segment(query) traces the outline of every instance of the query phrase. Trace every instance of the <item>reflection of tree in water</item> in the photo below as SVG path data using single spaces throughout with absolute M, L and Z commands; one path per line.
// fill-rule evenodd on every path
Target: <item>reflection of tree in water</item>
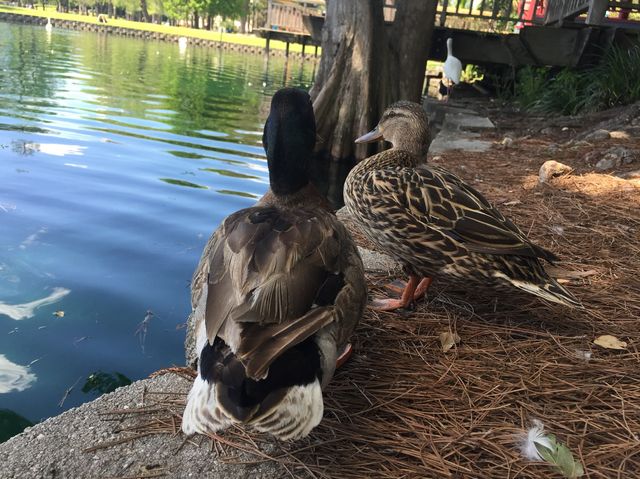
M 56 91 L 60 88 L 61 78 L 51 71 L 51 65 L 54 61 L 59 62 L 67 56 L 69 50 L 65 40 L 54 39 L 53 44 L 47 44 L 43 29 L 36 29 L 31 26 L 5 25 L 4 30 L 2 52 L 0 56 L 0 84 L 2 84 L 2 93 L 7 96 L 14 95 L 20 100 L 24 97 L 34 97 L 40 99 L 49 99 L 54 97 Z M 11 75 L 2 72 L 12 72 Z
M 82 392 L 87 393 L 98 393 L 99 395 L 109 393 L 120 387 L 128 385 L 132 383 L 131 379 L 119 372 L 107 373 L 100 371 L 96 371 L 88 376 L 86 381 L 82 388 Z
M 96 74 L 86 80 L 87 84 L 98 89 L 94 101 L 114 109 L 123 109 L 125 115 L 138 118 L 150 118 L 170 124 L 175 133 L 191 135 L 196 131 L 209 130 L 232 134 L 239 128 L 246 130 L 253 124 L 258 129 L 263 119 L 260 108 L 262 102 L 283 83 L 284 62 L 280 58 L 269 61 L 258 55 L 246 55 L 214 49 L 194 48 L 181 58 L 175 44 L 143 42 L 125 38 L 83 35 L 78 42 L 83 64 Z M 312 80 L 310 68 L 303 70 L 302 63 L 290 61 L 288 67 L 287 82 L 302 86 L 310 84 Z M 110 93 L 101 97 L 99 90 Z
M 15 412 L 8 409 L 0 409 L 0 443 L 5 441 L 14 436 L 22 432 L 26 428 L 34 425 L 34 423 Z

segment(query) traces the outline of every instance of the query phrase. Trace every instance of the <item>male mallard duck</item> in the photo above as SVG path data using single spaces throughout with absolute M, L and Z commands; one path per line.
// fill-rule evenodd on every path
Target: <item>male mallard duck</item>
M 578 308 L 581 303 L 545 272 L 540 259 L 552 262 L 558 259 L 554 254 L 532 243 L 515 224 L 505 217 L 476 190 L 448 171 L 426 164 L 426 156 L 431 140 L 427 116 L 421 105 L 401 100 L 390 106 L 384 113 L 377 127 L 355 141 L 363 143 L 384 139 L 392 143 L 392 148 L 364 160 L 354 167 L 347 177 L 344 187 L 345 206 L 366 235 L 384 252 L 398 260 L 410 277 L 400 300 L 389 299 L 374 301 L 374 307 L 389 310 L 405 307 L 425 293 L 433 276 L 440 275 L 462 281 L 473 280 L 491 287 L 515 287 L 550 301 Z
M 348 340 L 361 316 L 366 302 L 366 289 L 362 262 L 349 233 L 330 211 L 327 202 L 309 182 L 307 166 L 315 144 L 315 121 L 309 95 L 304 91 L 290 88 L 278 91 L 273 98 L 263 137 L 269 168 L 270 189 L 255 206 L 230 214 L 213 234 L 205 248 L 192 282 L 192 302 L 196 324 L 197 350 L 201 351 L 196 378 L 183 416 L 182 429 L 187 434 L 215 432 L 234 424 L 246 424 L 284 440 L 303 438 L 320 422 L 323 412 L 322 390 L 332 378 L 335 368 L 350 351 Z

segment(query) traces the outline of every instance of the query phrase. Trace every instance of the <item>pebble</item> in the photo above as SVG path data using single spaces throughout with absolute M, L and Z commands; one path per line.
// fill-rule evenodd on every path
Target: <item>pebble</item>
M 624 164 L 629 164 L 636 160 L 636 152 L 623 147 L 613 147 L 603 152 L 601 159 L 595 163 L 595 169 L 599 171 L 605 171 L 620 167 Z M 594 160 L 594 155 L 592 154 L 589 158 L 585 157 L 585 160 L 590 163 Z
M 513 145 L 514 141 L 513 139 L 509 137 L 505 137 L 501 142 L 501 145 L 506 148 L 510 147 Z
M 552 155 L 553 155 L 557 154 L 560 148 L 558 144 L 552 143 L 553 144 L 549 144 L 546 149 L 547 154 Z
M 554 160 L 548 160 L 540 167 L 539 174 L 539 183 L 545 183 L 555 177 L 570 173 L 573 169 L 569 166 L 561 163 Z
M 612 136 L 609 131 L 603 129 L 599 129 L 592 132 L 585 136 L 585 140 L 599 141 L 611 138 Z
M 613 131 L 610 133 L 610 137 L 614 139 L 618 139 L 629 140 L 630 136 L 628 132 L 626 131 Z

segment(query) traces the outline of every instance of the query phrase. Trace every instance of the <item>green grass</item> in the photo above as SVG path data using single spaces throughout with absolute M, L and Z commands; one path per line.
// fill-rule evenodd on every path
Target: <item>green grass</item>
M 640 43 L 626 48 L 615 46 L 609 48 L 595 68 L 578 70 L 566 68 L 556 71 L 546 68 L 525 67 L 519 71 L 515 82 L 514 99 L 525 109 L 548 114 L 557 113 L 564 115 L 574 115 L 578 113 L 603 110 L 611 107 L 633 103 L 640 100 Z
M 108 19 L 107 25 L 138 30 L 210 40 L 264 48 L 266 47 L 266 39 L 254 35 L 248 34 L 223 33 L 184 27 L 176 27 L 150 23 L 130 21 L 122 19 Z M 75 21 L 93 24 L 99 24 L 96 16 L 83 15 L 72 13 L 65 13 L 57 12 L 54 6 L 48 6 L 47 10 L 22 8 L 0 4 L 0 12 L 20 14 L 41 17 L 50 17 L 54 26 L 56 19 Z M 271 40 L 270 49 L 286 50 L 286 42 Z M 302 45 L 290 43 L 290 52 L 302 52 Z M 313 53 L 313 47 L 308 46 L 306 50 L 307 53 Z

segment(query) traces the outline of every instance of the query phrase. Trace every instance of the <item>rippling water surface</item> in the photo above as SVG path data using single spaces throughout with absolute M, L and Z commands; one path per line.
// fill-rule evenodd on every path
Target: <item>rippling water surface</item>
M 189 280 L 206 240 L 222 218 L 234 210 L 251 205 L 267 189 L 267 170 L 260 139 L 271 96 L 283 84 L 308 87 L 314 74 L 314 62 L 304 63 L 190 47 L 181 53 L 177 45 L 61 30 L 47 34 L 44 28 L 0 23 L 0 408 L 35 422 L 88 400 L 103 391 L 166 366 L 183 363 L 184 323 L 189 311 Z

